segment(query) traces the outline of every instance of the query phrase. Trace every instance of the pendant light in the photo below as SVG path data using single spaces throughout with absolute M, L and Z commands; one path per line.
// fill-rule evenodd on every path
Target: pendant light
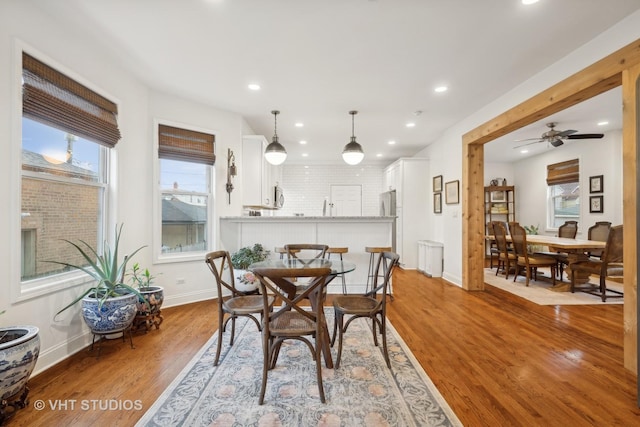
M 287 152 L 283 145 L 278 142 L 277 129 L 277 116 L 280 112 L 278 110 L 274 110 L 270 112 L 274 115 L 274 135 L 270 144 L 266 147 L 264 155 L 266 159 L 270 164 L 274 165 L 278 165 L 282 164 L 285 160 L 287 156 Z
M 352 134 L 350 142 L 345 146 L 342 155 L 343 159 L 347 164 L 352 165 L 357 165 L 362 161 L 364 157 L 364 153 L 362 148 L 360 144 L 356 142 L 356 139 L 354 131 L 354 117 L 357 111 L 353 110 L 348 113 L 352 115 Z

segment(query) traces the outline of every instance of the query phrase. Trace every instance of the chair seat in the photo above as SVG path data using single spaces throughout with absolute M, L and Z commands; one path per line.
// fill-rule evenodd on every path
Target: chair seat
M 354 295 L 346 295 L 335 297 L 333 303 L 334 308 L 341 311 L 346 314 L 365 314 L 375 309 L 378 305 L 378 301 L 370 297 Z
M 594 260 L 587 260 L 576 262 L 571 264 L 572 269 L 590 273 L 591 274 L 599 275 L 601 273 L 602 265 L 602 261 Z M 607 268 L 606 276 L 623 276 L 623 266 L 619 264 L 609 264 Z
M 547 266 L 551 264 L 556 264 L 556 259 L 550 256 L 536 255 L 528 255 L 528 262 L 530 266 Z M 518 262 L 525 263 L 526 261 L 524 257 L 518 257 Z
M 506 255 L 506 257 L 504 253 L 500 253 L 499 258 L 499 259 L 504 261 L 505 260 L 508 258 L 510 260 L 516 260 L 517 258 L 514 252 L 508 252 Z
M 225 310 L 239 314 L 246 314 L 260 312 L 263 308 L 263 300 L 261 295 L 252 295 L 248 296 L 235 297 L 222 302 Z M 270 304 L 274 304 L 275 298 L 269 297 Z
M 310 335 L 314 334 L 316 329 L 315 322 L 301 314 L 295 311 L 291 311 L 283 313 L 279 316 L 271 321 L 270 326 L 270 333 L 275 336 L 287 336 Z

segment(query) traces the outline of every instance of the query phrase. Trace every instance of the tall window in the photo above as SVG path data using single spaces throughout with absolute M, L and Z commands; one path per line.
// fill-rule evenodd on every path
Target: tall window
M 574 220 L 579 221 L 580 213 L 580 196 L 579 173 L 579 160 L 575 159 L 569 161 L 553 164 L 547 166 L 548 201 L 548 227 L 553 229 L 557 228 L 568 220 Z
M 95 247 L 102 241 L 105 225 L 105 208 L 107 201 L 107 173 L 108 151 L 120 138 L 116 117 L 117 109 L 116 105 L 74 80 L 25 53 L 23 59 L 22 174 L 21 203 L 21 278 L 23 282 L 65 272 L 61 266 L 46 261 L 60 260 L 81 265 L 87 265 L 62 239 L 74 241 L 83 240 Z
M 214 149 L 215 135 L 169 126 L 160 124 L 158 129 L 160 172 L 161 226 L 161 254 L 192 253 L 208 251 L 209 213 L 212 198 L 211 189 L 212 166 L 215 161 Z

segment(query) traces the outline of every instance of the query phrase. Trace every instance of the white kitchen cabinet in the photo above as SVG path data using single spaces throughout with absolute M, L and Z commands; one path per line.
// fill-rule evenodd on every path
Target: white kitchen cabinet
M 402 158 L 388 166 L 385 170 L 385 191 L 392 182 L 396 191 L 396 251 L 400 256 L 400 264 L 404 269 L 418 269 L 417 241 L 426 239 L 428 234 L 428 221 L 430 209 L 431 187 L 431 180 L 429 176 L 429 160 L 422 158 Z
M 272 165 L 265 160 L 264 155 L 264 150 L 268 144 L 267 139 L 261 135 L 244 135 L 243 140 L 242 165 L 241 169 L 243 188 L 242 195 L 243 205 L 254 207 L 272 208 L 274 204 L 274 187 L 279 179 L 279 166 Z

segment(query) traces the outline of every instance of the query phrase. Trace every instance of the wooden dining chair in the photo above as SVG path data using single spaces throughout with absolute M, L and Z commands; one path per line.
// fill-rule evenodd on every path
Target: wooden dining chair
M 500 221 L 491 221 L 486 224 L 487 230 L 487 235 L 493 237 L 488 240 L 489 246 L 490 268 L 493 269 L 494 265 L 494 259 L 497 260 L 497 270 L 501 269 L 500 268 L 500 263 L 498 259 L 499 257 L 500 251 L 495 240 L 494 224 Z
M 372 290 L 363 295 L 337 295 L 333 300 L 334 313 L 335 319 L 331 343 L 333 347 L 337 335 L 338 339 L 338 351 L 335 366 L 337 370 L 340 364 L 343 346 L 343 336 L 351 322 L 358 318 L 369 318 L 372 322 L 372 332 L 375 345 L 378 346 L 377 331 L 380 331 L 383 347 L 383 354 L 388 368 L 391 368 L 387 347 L 386 306 L 387 295 L 393 272 L 398 263 L 399 255 L 392 252 L 382 252 L 378 258 Z M 350 316 L 346 322 L 344 320 L 344 316 Z
M 538 267 L 550 267 L 553 286 L 556 282 L 556 268 L 557 262 L 555 258 L 550 256 L 529 254 L 526 237 L 526 233 L 524 228 L 518 224 L 514 223 L 509 223 L 509 227 L 513 246 L 517 258 L 516 267 L 516 272 L 514 278 L 514 283 L 522 270 L 524 270 L 526 279 L 525 285 L 528 286 L 533 271 L 534 276 L 534 280 L 537 280 Z
M 600 259 L 591 258 L 587 260 L 578 261 L 570 263 L 571 273 L 571 292 L 578 290 L 598 296 L 605 302 L 607 298 L 620 298 L 624 296 L 622 292 L 612 289 L 606 287 L 606 277 L 622 277 L 624 272 L 623 265 L 623 242 L 624 238 L 623 225 L 619 225 L 610 228 L 604 250 Z M 595 285 L 588 282 L 580 287 L 576 286 L 576 276 L 581 273 L 599 276 L 599 284 Z
M 325 258 L 329 246 L 324 244 L 287 244 L 284 246 L 286 254 L 289 258 L 306 259 L 312 259 Z
M 214 251 L 206 254 L 205 261 L 215 278 L 217 290 L 218 316 L 218 338 L 214 366 L 218 366 L 221 350 L 223 335 L 230 320 L 231 322 L 231 332 L 229 345 L 233 347 L 235 334 L 235 322 L 238 317 L 246 317 L 252 320 L 256 325 L 260 332 L 262 330 L 261 323 L 256 316 L 262 315 L 265 303 L 262 296 L 255 294 L 244 293 L 236 289 L 230 253 L 226 251 Z M 268 296 L 266 302 L 270 308 L 274 305 L 274 299 L 272 296 Z M 230 281 L 223 280 L 223 271 L 228 268 Z
M 588 240 L 593 240 L 607 242 L 609 232 L 611 228 L 611 222 L 607 221 L 597 221 L 593 226 L 589 227 L 588 232 Z M 587 253 L 591 257 L 601 258 L 604 250 L 592 250 Z
M 569 261 L 569 255 L 564 252 L 554 252 L 548 251 L 546 252 L 536 252 L 535 255 L 543 255 L 550 256 L 554 257 L 557 261 L 556 271 L 561 282 L 563 277 L 564 265 L 568 265 Z M 558 229 L 558 237 L 565 238 L 575 239 L 577 234 L 578 228 L 578 222 L 573 220 L 565 221 Z
M 323 349 L 328 349 L 329 344 L 324 313 L 325 288 L 332 270 L 328 268 L 256 268 L 254 272 L 260 281 L 259 287 L 263 300 L 263 326 L 262 333 L 263 355 L 263 369 L 262 382 L 259 400 L 261 406 L 264 402 L 268 375 L 268 371 L 276 366 L 278 356 L 281 345 L 284 341 L 293 339 L 304 342 L 308 347 L 316 364 L 317 383 L 321 402 L 325 404 L 325 397 L 322 376 L 321 362 Z M 296 292 L 296 285 L 290 281 L 290 277 L 305 277 L 310 279 L 309 284 L 302 292 Z M 273 295 L 279 301 L 283 304 L 270 309 L 268 295 Z M 311 301 L 311 311 L 307 308 Z
M 507 241 L 507 230 L 503 222 L 495 222 L 492 224 L 494 231 L 494 235 L 498 252 L 496 275 L 497 276 L 501 267 L 505 274 L 505 278 L 508 280 L 510 269 L 513 262 L 514 267 L 517 263 L 517 257 L 513 250 L 509 245 Z

